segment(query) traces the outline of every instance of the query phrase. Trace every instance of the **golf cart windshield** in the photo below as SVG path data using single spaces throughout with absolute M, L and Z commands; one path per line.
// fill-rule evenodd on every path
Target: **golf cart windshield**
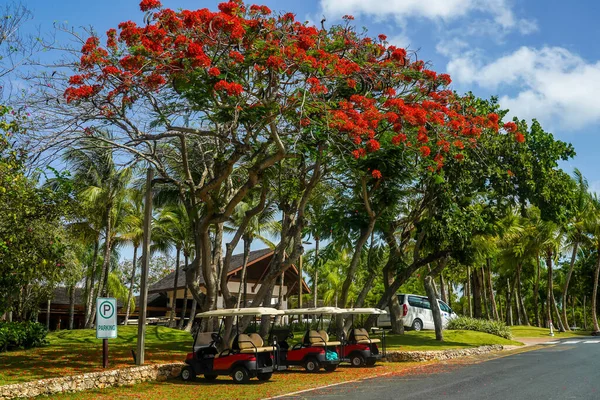
M 200 332 L 196 334 L 195 339 L 194 346 L 194 350 L 196 350 L 203 347 L 208 347 L 215 339 L 215 335 L 219 335 L 218 334 L 217 332 Z
M 245 316 L 252 316 L 275 315 L 285 315 L 284 311 L 273 308 L 265 307 L 256 307 L 252 308 L 224 309 L 214 310 L 196 314 L 196 318 L 222 317 Z

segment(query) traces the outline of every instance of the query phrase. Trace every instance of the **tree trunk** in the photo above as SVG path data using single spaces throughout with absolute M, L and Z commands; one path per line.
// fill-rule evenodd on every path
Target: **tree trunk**
M 441 313 L 437 299 L 437 295 L 435 287 L 434 279 L 430 276 L 426 276 L 424 280 L 425 289 L 430 303 L 433 316 L 435 330 L 436 340 L 443 341 L 443 325 L 442 320 Z
M 181 246 L 176 246 L 176 259 L 175 274 L 173 288 L 173 293 L 169 323 L 169 327 L 173 328 L 176 324 L 175 320 L 176 312 L 176 303 L 177 297 L 178 283 L 180 268 L 180 264 Z
M 471 275 L 471 281 L 473 297 L 473 316 L 476 318 L 482 318 L 481 295 L 481 282 L 479 274 L 475 269 Z
M 439 276 L 440 284 L 441 299 L 444 303 L 449 304 L 446 292 L 446 287 L 443 275 L 441 272 Z
M 452 308 L 452 304 L 453 288 L 453 282 L 449 280 L 447 286 L 447 295 L 448 303 L 447 303 L 450 308 Z
M 482 300 L 485 316 L 486 314 L 487 319 L 491 319 L 490 310 L 489 311 L 486 283 L 486 279 L 485 264 L 481 269 L 481 274 L 482 292 L 481 297 L 482 295 Z
M 90 285 L 90 289 L 88 293 L 88 297 L 86 303 L 85 318 L 85 328 L 90 329 L 93 322 L 91 316 L 96 314 L 93 312 L 94 308 L 95 299 L 97 295 L 97 290 L 95 287 L 95 278 L 97 266 L 97 261 L 99 250 L 99 243 L 100 238 L 98 236 L 95 242 L 94 249 L 93 257 L 90 269 L 91 269 Z
M 565 279 L 562 296 L 563 306 L 562 313 L 562 317 L 564 324 L 565 329 L 570 332 L 570 329 L 567 314 L 566 304 L 569 285 L 576 259 L 579 243 L 576 241 L 573 246 L 572 256 L 571 258 L 569 270 Z
M 108 295 L 107 290 L 108 277 L 110 266 L 110 255 L 112 242 L 111 238 L 112 234 L 112 220 L 111 211 L 112 207 L 107 207 L 107 212 L 108 214 L 106 227 L 105 232 L 105 242 L 104 257 L 101 271 L 102 271 L 101 279 L 99 283 L 100 293 L 102 297 L 106 297 Z
M 50 297 L 47 301 L 46 318 L 46 327 L 49 332 L 50 329 L 50 322 L 51 304 L 51 300 Z M 11 321 L 10 314 L 9 315 L 9 322 L 11 322 Z
M 388 300 L 390 319 L 392 333 L 397 334 L 404 334 L 403 311 L 398 299 L 396 293 L 391 293 L 390 297 Z M 389 260 L 383 270 L 383 281 L 385 290 L 387 291 L 394 280 L 392 269 L 393 260 Z
M 319 263 L 319 247 L 320 241 L 319 237 L 315 237 L 315 265 L 314 267 L 315 269 L 313 285 L 313 307 L 318 307 L 318 285 Z
M 523 301 L 523 298 L 521 290 L 521 280 L 522 264 L 518 263 L 517 278 L 517 295 L 518 307 L 521 309 L 520 314 L 522 323 L 527 326 L 530 326 L 529 320 L 527 314 Z
M 132 265 L 132 270 L 129 285 L 128 295 L 127 299 L 126 308 L 126 313 L 124 323 L 126 326 L 128 323 L 130 312 L 130 305 L 133 294 L 133 288 L 135 280 L 136 268 L 137 254 L 138 246 L 134 245 Z
M 537 268 L 534 289 L 534 306 L 535 314 L 536 326 L 540 327 L 542 326 L 540 318 L 539 305 L 539 287 L 541 275 L 540 257 L 538 253 L 536 256 L 536 266 Z
M 512 327 L 513 323 L 512 304 L 512 300 L 510 283 L 510 279 L 508 277 L 507 281 L 507 285 L 506 306 L 506 324 Z
M 69 309 L 68 328 L 69 330 L 73 330 L 74 323 L 74 319 L 75 297 L 75 284 L 72 284 L 69 288 Z
M 552 253 L 550 252 L 547 253 L 546 261 L 548 272 L 548 278 L 547 282 L 548 288 L 548 300 L 547 313 L 551 322 L 552 320 L 552 315 L 553 309 L 557 316 L 557 320 L 555 321 L 560 332 L 564 332 L 565 330 L 557 308 L 554 296 L 553 285 L 553 276 Z
M 470 266 L 467 265 L 467 275 L 466 284 L 462 287 L 464 288 L 463 292 L 466 289 L 467 302 L 467 306 L 469 317 L 473 317 L 473 312 L 471 302 L 471 290 L 470 286 L 471 276 Z
M 240 308 L 241 304 L 242 294 L 243 296 L 243 308 L 247 307 L 247 266 L 249 255 L 251 243 L 251 238 L 245 235 L 244 234 L 243 241 L 243 262 L 240 280 L 240 285 L 238 293 L 237 300 L 236 308 Z
M 197 302 L 195 298 L 194 297 L 190 310 L 190 315 L 187 323 L 185 327 L 185 331 L 190 332 L 193 326 L 197 307 Z
M 188 289 L 187 284 L 184 289 L 184 297 L 183 308 L 181 314 L 180 320 L 178 324 L 178 329 L 182 330 L 184 326 L 186 313 L 187 312 L 188 294 Z M 188 265 L 188 255 L 186 251 L 184 251 L 184 265 L 186 269 Z
M 594 272 L 594 288 L 592 291 L 592 315 L 593 333 L 597 333 L 600 332 L 600 328 L 598 326 L 598 317 L 596 313 L 597 302 L 598 292 L 598 277 L 600 274 L 600 247 L 598 250 L 598 261 L 596 264 L 596 269 Z
M 488 273 L 487 273 L 489 297 L 490 301 L 492 317 L 496 320 L 500 320 L 498 313 L 498 309 L 496 305 L 496 301 L 493 288 L 492 280 L 491 259 L 489 258 L 488 257 L 487 262 Z

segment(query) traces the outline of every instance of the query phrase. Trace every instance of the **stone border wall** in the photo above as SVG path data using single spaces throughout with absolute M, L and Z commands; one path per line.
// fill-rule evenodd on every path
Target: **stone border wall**
M 95 389 L 100 389 L 108 387 L 130 385 L 147 381 L 163 381 L 169 378 L 173 378 L 178 376 L 184 364 L 180 363 L 163 364 L 143 366 L 112 370 L 48 379 L 16 384 L 4 385 L 0 386 L 0 400 L 4 400 L 16 398 L 29 398 L 42 395 L 51 395 L 66 392 L 76 392 Z
M 404 362 L 408 361 L 413 362 L 419 362 L 435 360 L 445 360 L 462 357 L 481 354 L 503 350 L 503 345 L 489 345 L 487 346 L 482 346 L 474 348 L 448 350 L 430 351 L 388 351 L 387 353 L 386 360 L 390 362 Z

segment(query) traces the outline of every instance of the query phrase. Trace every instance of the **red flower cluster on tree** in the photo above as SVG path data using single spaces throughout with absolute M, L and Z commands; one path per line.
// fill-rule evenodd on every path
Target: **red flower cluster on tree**
M 159 0 L 142 0 L 139 5 L 141 10 L 141 11 L 145 12 L 150 10 L 159 8 L 162 6 Z
M 291 12 L 275 18 L 268 7 L 257 5 L 247 6 L 240 0 L 221 3 L 216 12 L 207 9 L 175 11 L 161 6 L 159 0 L 144 0 L 139 4 L 143 12 L 153 10 L 142 27 L 129 20 L 118 25 L 120 30 L 109 29 L 105 48 L 101 46 L 99 37 L 90 37 L 83 45 L 79 72 L 69 80 L 70 87 L 64 93 L 67 102 L 86 101 L 92 96 L 101 97 L 97 103 L 103 105 L 102 115 L 109 117 L 122 112 L 122 106 L 140 101 L 139 92 L 164 93 L 170 99 L 177 95 L 181 101 L 195 102 L 193 97 L 202 92 L 210 106 L 221 111 L 223 95 L 236 96 L 246 93 L 243 104 L 225 102 L 238 113 L 259 109 L 274 109 L 288 126 L 326 131 L 338 140 L 347 140 L 350 155 L 357 159 L 370 158 L 392 146 L 402 146 L 426 159 L 425 164 L 442 168 L 445 159 L 463 157 L 464 142 L 476 147 L 478 138 L 489 130 L 498 131 L 499 118 L 498 114 L 480 115 L 474 109 L 462 106 L 463 101 L 447 88 L 451 81 L 450 76 L 426 69 L 424 61 L 410 61 L 405 49 L 386 44 L 387 37 L 381 34 L 375 40 L 358 34 L 348 23 L 354 18 L 346 15 L 344 25 L 329 32 L 297 21 Z M 520 141 L 516 123 L 506 123 L 504 129 Z M 215 77 L 228 77 L 215 83 Z
M 373 178 L 377 179 L 381 179 L 382 177 L 382 175 L 380 171 L 376 169 L 374 169 L 371 174 Z
M 243 87 L 239 84 L 234 82 L 228 82 L 224 80 L 222 80 L 215 84 L 214 89 L 217 91 L 226 91 L 228 95 L 232 96 L 236 95 L 240 95 L 243 91 Z

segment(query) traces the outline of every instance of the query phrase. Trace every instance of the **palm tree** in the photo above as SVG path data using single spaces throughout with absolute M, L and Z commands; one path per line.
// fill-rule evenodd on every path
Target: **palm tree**
M 554 295 L 553 268 L 553 263 L 559 256 L 559 250 L 563 243 L 564 236 L 560 228 L 554 223 L 550 221 L 541 221 L 538 225 L 538 231 L 542 245 L 543 256 L 544 256 L 547 268 L 547 300 L 546 315 L 549 323 L 552 323 L 552 312 L 554 311 L 557 317 L 558 328 L 561 332 L 565 331 L 560 314 L 557 307 Z
M 119 203 L 123 202 L 132 176 L 132 169 L 128 167 L 119 169 L 113 158 L 113 150 L 106 145 L 95 141 L 91 146 L 78 149 L 71 149 L 66 152 L 65 161 L 70 165 L 78 191 L 77 196 L 84 206 L 91 210 L 97 210 L 101 217 L 104 240 L 104 257 L 97 289 L 91 288 L 93 292 L 92 300 L 96 298 L 99 292 L 103 297 L 107 295 L 110 253 L 113 245 L 112 240 L 115 236 L 115 221 L 120 208 Z M 89 319 L 86 323 L 86 327 L 90 329 L 96 313 L 90 313 Z
M 132 189 L 128 192 L 129 212 L 125 217 L 123 222 L 126 230 L 121 234 L 121 238 L 125 241 L 129 242 L 133 247 L 133 253 L 132 268 L 129 282 L 129 286 L 126 304 L 130 304 L 132 300 L 135 277 L 137 266 L 137 256 L 138 250 L 141 245 L 143 238 L 143 228 L 144 212 L 143 199 L 144 195 L 142 191 Z M 124 325 L 127 325 L 130 313 L 131 307 L 127 307 L 124 323 Z
M 180 271 L 180 259 L 182 251 L 184 252 L 185 261 L 185 265 L 187 265 L 190 248 L 193 242 L 193 235 L 191 223 L 186 207 L 181 203 L 165 206 L 160 212 L 157 221 L 157 225 L 158 236 L 163 237 L 175 247 L 176 253 L 176 257 L 175 274 L 173 292 L 173 308 L 170 317 L 169 324 L 172 328 L 175 324 L 175 316 L 176 310 L 175 306 L 177 289 Z M 187 286 L 184 296 L 184 303 L 187 304 Z M 182 325 L 185 314 L 179 324 Z
M 597 334 L 600 330 L 597 318 L 597 303 L 598 281 L 600 274 L 600 200 L 595 193 L 590 200 L 590 211 L 584 225 L 585 232 L 589 234 L 591 239 L 590 243 L 597 252 L 597 260 L 594 274 L 594 278 L 592 296 L 592 312 L 593 332 Z
M 273 250 L 276 246 L 265 236 L 268 234 L 275 237 L 281 230 L 280 222 L 273 220 L 277 209 L 273 203 L 268 203 L 259 214 L 251 218 L 242 236 L 243 246 L 243 260 L 240 281 L 240 285 L 237 298 L 236 308 L 240 308 L 242 296 L 244 308 L 247 306 L 247 266 L 251 246 L 254 240 L 258 240 Z M 235 232 L 245 217 L 247 212 L 256 206 L 257 199 L 249 199 L 250 201 L 241 202 L 236 208 L 225 228 L 225 232 Z
M 579 170 L 575 168 L 574 173 L 574 179 L 576 183 L 576 189 L 573 216 L 570 222 L 567 226 L 567 239 L 572 250 L 571 258 L 568 272 L 565 279 L 562 296 L 562 317 L 566 330 L 570 331 L 566 308 L 568 291 L 570 281 L 574 268 L 578 250 L 582 242 L 586 240 L 584 233 L 584 222 L 586 221 L 589 208 L 589 204 L 588 183 Z

